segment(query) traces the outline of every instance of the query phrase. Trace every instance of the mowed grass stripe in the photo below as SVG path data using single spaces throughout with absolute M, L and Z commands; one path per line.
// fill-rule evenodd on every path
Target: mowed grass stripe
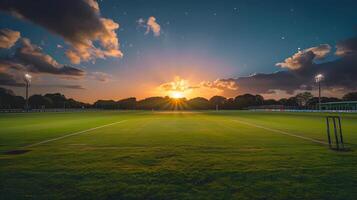
M 62 136 L 46 140 L 32 144 L 24 146 L 24 148 L 27 148 L 36 146 L 51 142 L 63 139 L 69 137 L 81 134 L 92 131 L 106 127 L 121 123 L 122 123 L 128 120 L 123 120 L 121 121 L 120 121 L 104 125 L 88 129 L 72 133 Z
M 244 124 L 249 126 L 266 130 L 272 132 L 283 134 L 289 136 L 298 138 L 309 141 L 320 144 L 324 145 L 328 145 L 328 143 L 323 141 L 322 141 L 312 138 L 299 135 L 284 131 L 276 129 L 271 128 L 264 126 L 259 125 L 244 121 L 235 119 L 236 120 L 231 120 L 234 122 L 241 123 L 239 124 Z

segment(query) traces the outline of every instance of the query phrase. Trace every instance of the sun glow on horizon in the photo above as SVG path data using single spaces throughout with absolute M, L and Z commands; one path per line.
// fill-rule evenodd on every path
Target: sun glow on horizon
M 178 99 L 185 98 L 184 92 L 176 91 L 172 91 L 170 95 L 171 98 Z
M 182 79 L 178 76 L 176 76 L 172 82 L 169 82 L 162 84 L 158 87 L 159 89 L 163 94 L 168 96 L 174 99 L 177 99 L 186 98 L 188 93 L 190 93 L 192 90 L 192 86 L 190 86 L 190 84 L 188 80 L 184 79 Z
M 221 90 L 219 90 L 216 88 L 206 87 L 201 80 L 191 81 L 194 79 L 184 79 L 178 76 L 176 76 L 173 81 L 166 82 L 156 87 L 157 95 L 160 96 L 167 96 L 173 99 L 177 100 L 186 98 L 187 99 L 198 97 L 211 98 L 212 96 L 219 95 L 221 94 Z

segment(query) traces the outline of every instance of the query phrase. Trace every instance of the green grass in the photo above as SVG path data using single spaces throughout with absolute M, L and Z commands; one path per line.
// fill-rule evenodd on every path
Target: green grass
M 234 111 L 218 112 L 136 112 L 107 112 L 0 114 L 0 199 L 345 199 L 355 199 L 357 195 L 357 114 L 341 114 L 345 139 L 352 151 L 340 152 L 329 150 L 327 146 L 240 123 L 242 121 L 326 142 L 325 114 L 301 113 L 238 112 Z M 119 121 L 124 122 L 69 137 L 31 147 L 25 147 L 32 144 Z M 29 149 L 27 153 L 16 155 L 8 155 L 7 151 Z

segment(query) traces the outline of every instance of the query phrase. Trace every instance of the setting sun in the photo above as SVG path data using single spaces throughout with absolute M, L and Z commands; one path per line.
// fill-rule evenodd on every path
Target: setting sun
M 177 91 L 173 91 L 170 95 L 171 98 L 177 99 L 184 98 L 185 97 L 183 92 Z

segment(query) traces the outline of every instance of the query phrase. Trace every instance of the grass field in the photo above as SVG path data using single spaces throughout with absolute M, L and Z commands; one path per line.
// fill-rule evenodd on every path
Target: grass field
M 357 114 L 341 114 L 345 140 L 352 151 L 340 152 L 329 150 L 325 143 L 326 139 L 325 114 L 307 113 L 282 113 L 230 111 L 224 112 L 107 112 L 57 113 L 0 114 L 0 199 L 345 199 L 357 199 Z M 13 150 L 29 150 L 22 152 L 17 152 Z

